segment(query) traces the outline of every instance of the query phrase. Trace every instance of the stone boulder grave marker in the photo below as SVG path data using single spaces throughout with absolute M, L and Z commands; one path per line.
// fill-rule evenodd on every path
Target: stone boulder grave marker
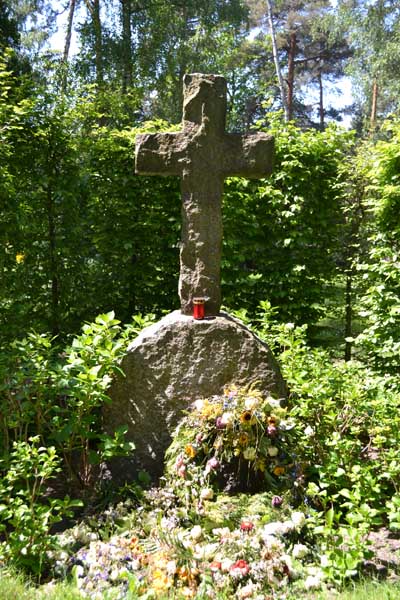
M 130 345 L 121 365 L 126 376 L 115 379 L 110 392 L 112 403 L 104 408 L 105 428 L 111 432 L 122 424 L 128 425 L 127 439 L 136 442 L 136 451 L 131 460 L 125 460 L 116 474 L 127 480 L 132 479 L 137 468 L 145 468 L 154 476 L 162 475 L 163 457 L 182 412 L 196 399 L 220 393 L 225 386 L 233 383 L 244 385 L 256 382 L 261 391 L 281 398 L 286 395 L 286 387 L 277 364 L 268 347 L 240 322 L 226 314 L 220 313 L 221 298 L 220 269 L 222 242 L 222 223 L 221 206 L 224 177 L 231 176 L 258 178 L 269 175 L 273 169 L 274 143 L 273 137 L 261 132 L 241 134 L 225 132 L 226 104 L 226 82 L 222 76 L 197 74 L 184 76 L 183 128 L 181 132 L 137 135 L 136 144 L 136 172 L 140 174 L 176 175 L 181 177 L 182 208 L 182 231 L 179 288 L 181 311 L 175 311 L 141 333 Z M 205 320 L 193 320 L 193 300 L 197 297 L 206 297 Z

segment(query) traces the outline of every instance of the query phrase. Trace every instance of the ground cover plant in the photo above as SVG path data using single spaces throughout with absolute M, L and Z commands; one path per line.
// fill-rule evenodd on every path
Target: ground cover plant
M 399 444 L 398 409 L 400 394 L 394 378 L 377 375 L 359 362 L 332 362 L 327 352 L 307 346 L 305 328 L 276 322 L 269 304 L 264 302 L 252 326 L 274 349 L 290 389 L 289 401 L 283 406 L 280 398 L 263 397 L 256 387 L 226 389 L 220 396 L 193 399 L 191 410 L 183 416 L 166 456 L 165 472 L 158 487 L 144 487 L 138 483 L 119 492 L 119 501 L 113 501 L 97 470 L 111 456 L 135 451 L 124 443 L 122 431 L 113 438 L 103 438 L 97 408 L 107 398 L 105 380 L 116 367 L 129 331 L 138 331 L 149 319 L 137 319 L 131 327 L 123 330 L 112 314 L 100 316 L 96 323 L 87 326 L 60 359 L 59 348 L 51 366 L 44 357 L 52 342 L 30 336 L 14 372 L 8 367 L 2 383 L 3 419 L 3 475 L 0 501 L 2 573 L 13 567 L 31 574 L 39 585 L 37 594 L 66 580 L 71 593 L 91 598 L 182 597 L 292 598 L 323 593 L 331 594 L 370 572 L 395 574 L 397 566 L 395 538 L 400 526 L 399 458 L 396 450 Z M 81 401 L 83 418 L 74 447 L 80 460 L 71 463 L 67 440 L 54 434 L 52 419 L 67 423 L 68 403 L 75 409 Z M 73 499 L 59 494 L 55 484 L 60 465 L 68 470 L 72 463 L 76 471 Z M 75 384 L 62 412 L 51 408 L 67 371 Z M 385 532 L 388 549 L 383 565 L 375 541 L 379 532 Z M 18 416 L 12 412 L 15 404 L 22 410 Z M 57 532 L 54 525 L 61 520 L 62 531 Z

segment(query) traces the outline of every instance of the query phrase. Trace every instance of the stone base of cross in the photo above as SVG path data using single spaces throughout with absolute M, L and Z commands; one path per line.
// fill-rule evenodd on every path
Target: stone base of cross
M 139 134 L 136 139 L 136 174 L 181 176 L 182 209 L 182 235 L 180 257 L 179 293 L 182 313 L 189 315 L 193 313 L 193 298 L 205 298 L 205 316 L 215 316 L 219 314 L 221 302 L 220 270 L 222 246 L 222 213 L 221 209 L 224 177 L 239 176 L 250 178 L 261 178 L 270 174 L 273 168 L 274 140 L 272 136 L 261 132 L 240 134 L 225 132 L 226 108 L 226 80 L 220 76 L 194 73 L 184 77 L 183 131 L 176 133 Z

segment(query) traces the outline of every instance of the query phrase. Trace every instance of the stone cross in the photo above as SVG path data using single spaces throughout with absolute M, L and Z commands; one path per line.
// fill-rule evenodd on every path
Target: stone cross
M 181 133 L 167 133 L 143 134 L 136 137 L 136 172 L 140 174 L 161 175 L 176 175 L 181 177 L 182 211 L 182 236 L 180 256 L 179 294 L 182 314 L 192 314 L 194 297 L 206 297 L 205 316 L 215 316 L 219 314 L 221 301 L 220 270 L 222 243 L 222 213 L 221 208 L 224 177 L 241 176 L 248 178 L 260 178 L 270 174 L 273 166 L 274 142 L 272 137 L 263 132 L 241 134 L 225 132 L 226 106 L 226 81 L 222 76 L 194 74 L 184 76 L 183 124 Z

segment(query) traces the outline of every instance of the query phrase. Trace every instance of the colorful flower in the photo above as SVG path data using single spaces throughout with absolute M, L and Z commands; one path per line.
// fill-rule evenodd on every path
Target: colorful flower
M 184 465 L 182 465 L 177 471 L 178 476 L 182 478 L 185 478 L 186 476 L 186 466 Z
M 250 567 L 246 561 L 242 559 L 236 561 L 236 562 L 232 564 L 229 570 L 230 575 L 235 578 L 241 578 L 246 576 L 250 571 Z
M 256 470 L 258 470 L 262 472 L 265 472 L 266 468 L 266 462 L 264 458 L 259 458 L 257 461 L 255 466 Z
M 247 445 L 249 441 L 249 437 L 248 433 L 244 432 L 242 432 L 239 436 L 238 441 L 241 446 L 245 446 Z
M 283 475 L 285 472 L 285 468 L 282 466 L 276 466 L 273 471 L 274 475 L 279 476 Z
M 152 588 L 157 592 L 163 592 L 171 586 L 171 582 L 166 573 L 160 569 L 155 569 L 152 574 Z
M 250 531 L 254 529 L 254 524 L 250 521 L 242 521 L 240 525 L 240 530 L 242 531 L 246 531 L 246 532 Z
M 217 429 L 223 429 L 227 426 L 226 425 L 223 421 L 221 416 L 219 416 L 218 418 L 217 416 L 216 422 L 215 424 Z
M 210 473 L 211 471 L 219 469 L 220 463 L 216 457 L 211 457 L 207 462 L 205 470 L 206 474 Z
M 240 422 L 243 424 L 251 425 L 254 424 L 255 420 L 254 416 L 252 412 L 248 410 L 245 410 L 240 416 Z
M 283 502 L 283 498 L 280 496 L 276 495 L 274 496 L 273 497 L 271 503 L 274 508 L 280 507 L 281 506 Z
M 188 458 L 193 458 L 196 456 L 197 452 L 195 448 L 194 448 L 192 444 L 188 444 L 185 448 L 185 453 L 190 457 Z
M 216 572 L 220 570 L 221 570 L 222 565 L 220 561 L 215 561 L 214 559 L 214 561 L 210 563 L 209 567 L 211 571 Z

